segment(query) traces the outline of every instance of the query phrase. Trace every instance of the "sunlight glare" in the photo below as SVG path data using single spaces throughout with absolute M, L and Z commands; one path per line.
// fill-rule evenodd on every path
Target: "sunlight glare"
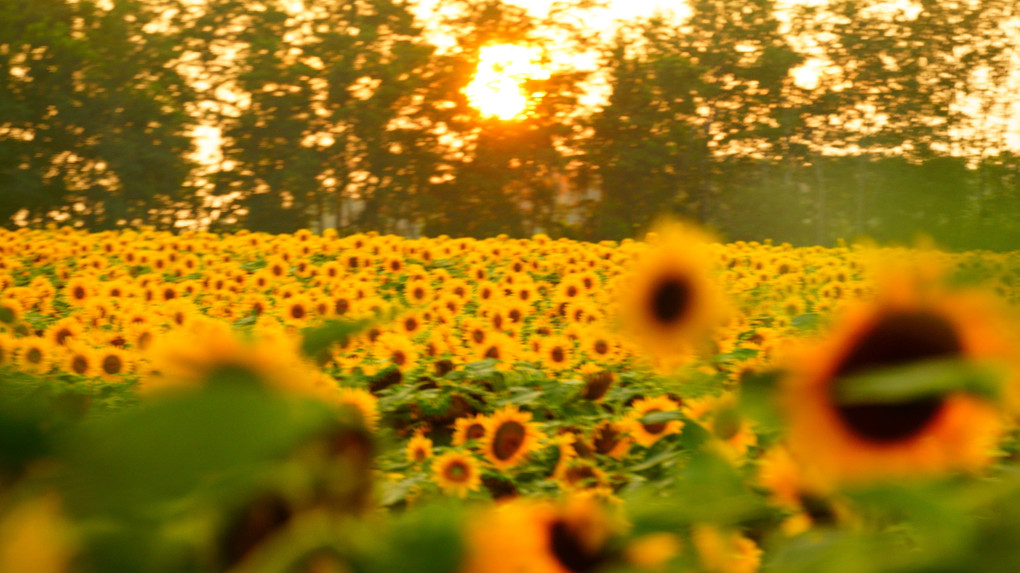
M 524 83 L 529 80 L 547 80 L 550 76 L 549 72 L 539 64 L 540 58 L 537 49 L 522 46 L 505 44 L 483 47 L 480 53 L 478 70 L 474 79 L 465 89 L 469 102 L 484 115 L 497 117 L 503 120 L 509 120 L 521 116 L 528 107 L 529 100 L 541 96 L 540 93 L 528 94 L 524 88 Z

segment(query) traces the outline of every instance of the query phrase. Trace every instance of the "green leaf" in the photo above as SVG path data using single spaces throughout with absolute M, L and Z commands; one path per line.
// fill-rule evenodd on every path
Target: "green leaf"
M 367 319 L 349 321 L 331 320 L 317 326 L 303 329 L 303 338 L 301 346 L 302 353 L 309 358 L 316 358 L 332 344 L 337 342 L 341 342 L 363 331 L 373 325 L 375 321 Z
M 63 453 L 68 468 L 66 489 L 69 506 L 80 511 L 129 515 L 145 515 L 159 506 L 194 492 L 196 488 L 217 478 L 233 475 L 257 477 L 259 468 L 285 455 L 296 445 L 334 422 L 336 416 L 326 405 L 276 393 L 251 385 L 230 385 L 220 384 L 203 392 L 165 399 L 142 408 L 100 420 L 86 427 L 67 445 Z
M 794 317 L 791 321 L 792 326 L 798 330 L 802 331 L 809 330 L 813 330 L 817 328 L 820 322 L 820 316 L 816 313 L 806 313 Z
M 677 420 L 684 420 L 686 419 L 679 410 L 674 410 L 672 411 L 659 411 L 651 412 L 643 416 L 639 421 L 645 425 L 664 423 Z
M 927 396 L 942 395 L 953 392 L 963 392 L 994 399 L 999 395 L 1004 376 L 999 369 L 987 364 L 955 359 L 939 359 L 922 361 L 846 377 L 836 385 L 836 399 L 840 404 L 893 403 Z

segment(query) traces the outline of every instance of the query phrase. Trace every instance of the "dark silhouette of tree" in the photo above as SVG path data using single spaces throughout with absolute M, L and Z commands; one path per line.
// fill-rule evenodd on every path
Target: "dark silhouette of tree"
M 158 18 L 145 4 L 133 1 L 116 2 L 109 10 L 89 1 L 67 2 L 55 0 L 6 0 L 0 3 L 0 132 L 0 221 L 10 222 L 13 215 L 23 213 L 29 223 L 47 221 L 51 213 L 97 229 L 142 222 L 170 227 L 174 221 L 175 210 L 190 194 L 184 186 L 193 165 L 188 156 L 192 149 L 191 121 L 184 108 L 193 95 L 181 77 L 169 64 L 176 56 L 176 47 L 159 31 L 145 26 Z

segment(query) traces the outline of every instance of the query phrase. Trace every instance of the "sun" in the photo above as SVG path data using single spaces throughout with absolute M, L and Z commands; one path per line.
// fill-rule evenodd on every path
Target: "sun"
M 502 44 L 482 47 L 479 56 L 479 65 L 475 77 L 465 89 L 470 104 L 478 109 L 482 115 L 496 117 L 502 120 L 508 120 L 518 118 L 524 114 L 532 100 L 544 96 L 543 92 L 528 92 L 524 84 L 530 80 L 547 80 L 550 76 L 549 71 L 541 67 L 538 49 L 510 44 Z

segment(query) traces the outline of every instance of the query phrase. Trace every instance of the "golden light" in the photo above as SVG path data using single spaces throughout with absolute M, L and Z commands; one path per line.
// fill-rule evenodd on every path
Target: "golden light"
M 540 57 L 537 49 L 516 45 L 505 44 L 484 47 L 481 51 L 478 69 L 472 82 L 464 89 L 471 105 L 475 107 L 484 115 L 497 117 L 503 120 L 509 120 L 522 116 L 527 109 L 531 100 L 543 96 L 542 92 L 528 93 L 524 84 L 530 80 L 544 80 L 550 78 L 550 73 L 540 65 Z

